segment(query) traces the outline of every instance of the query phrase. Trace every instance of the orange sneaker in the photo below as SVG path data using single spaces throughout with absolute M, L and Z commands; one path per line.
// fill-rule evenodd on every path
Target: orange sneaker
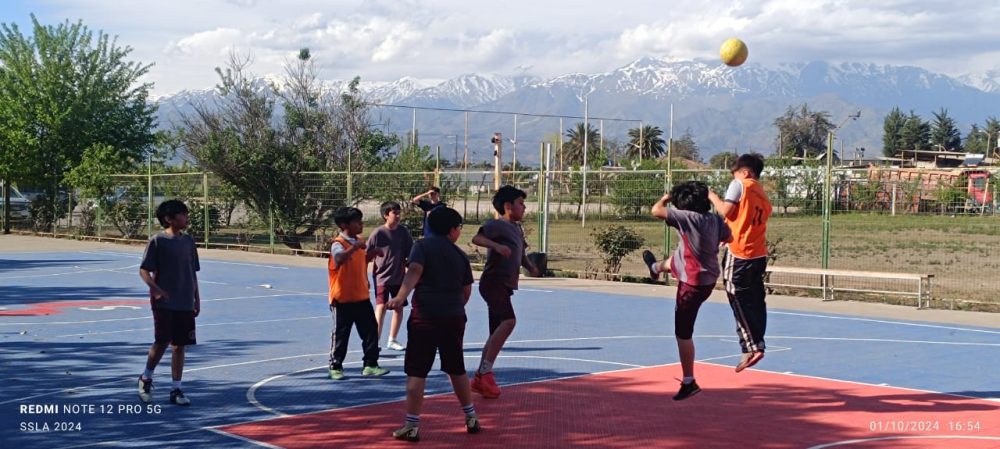
M 496 384 L 494 374 L 491 372 L 485 374 L 481 374 L 477 372 L 470 385 L 472 391 L 479 394 L 483 397 L 489 399 L 497 399 L 500 395 L 500 387 Z

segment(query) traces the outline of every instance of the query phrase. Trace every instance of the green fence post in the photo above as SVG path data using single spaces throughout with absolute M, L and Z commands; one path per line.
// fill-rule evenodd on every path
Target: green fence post
M 664 235 L 663 259 L 667 258 L 669 253 L 671 240 L 670 229 L 664 220 L 663 227 Z M 664 175 L 663 189 L 664 193 L 668 192 L 670 187 L 669 184 L 669 170 L 665 170 Z
M 99 201 L 96 205 L 97 210 L 96 211 L 97 240 L 100 241 L 103 234 L 103 222 L 102 224 L 103 218 L 103 208 Z
M 274 252 L 274 241 L 275 237 L 274 228 L 273 200 L 273 198 L 269 194 L 269 207 L 268 211 L 269 219 L 269 240 L 270 250 L 273 255 Z

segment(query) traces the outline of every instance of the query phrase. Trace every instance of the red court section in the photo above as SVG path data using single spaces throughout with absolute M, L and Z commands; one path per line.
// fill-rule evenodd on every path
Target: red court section
M 704 392 L 683 402 L 672 401 L 681 369 L 676 365 L 631 370 L 506 387 L 498 400 L 475 399 L 483 430 L 479 435 L 465 434 L 461 411 L 453 395 L 439 395 L 426 399 L 421 424 L 421 441 L 416 444 L 393 440 L 390 433 L 404 421 L 404 403 L 398 402 L 335 410 L 224 427 L 225 432 L 289 449 L 342 447 L 499 448 L 739 448 L 809 448 L 814 446 L 860 448 L 1000 448 L 1000 403 L 990 401 L 750 370 L 737 374 L 728 366 L 697 364 L 696 373 Z M 351 388 L 349 380 L 336 388 Z

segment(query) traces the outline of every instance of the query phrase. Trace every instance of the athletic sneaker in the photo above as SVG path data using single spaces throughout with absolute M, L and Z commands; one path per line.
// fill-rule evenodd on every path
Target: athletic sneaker
M 481 430 L 477 414 L 469 416 L 467 415 L 465 418 L 465 422 L 467 433 L 472 434 L 476 434 Z
M 750 353 L 744 353 L 744 354 L 739 364 L 736 367 L 734 371 L 738 373 L 757 364 L 765 356 L 765 352 L 754 352 Z
M 677 394 L 673 396 L 673 400 L 678 401 L 686 399 L 699 393 L 701 390 L 695 381 L 690 382 L 692 383 L 686 384 L 682 383 L 680 388 Z
M 140 375 L 138 383 L 138 391 L 140 400 L 145 403 L 152 403 L 152 398 L 151 391 L 153 382 L 152 379 L 144 379 Z
M 405 351 L 405 346 L 395 340 L 389 340 L 387 347 L 388 349 L 396 351 Z
M 191 403 L 185 396 L 183 392 L 179 389 L 174 388 L 170 393 L 170 403 L 182 406 L 189 406 Z
M 388 374 L 390 370 L 383 368 L 379 366 L 365 366 L 362 372 L 362 376 L 382 376 Z
M 345 377 L 344 373 L 342 368 L 329 368 L 329 378 L 333 380 L 343 380 Z
M 393 437 L 397 439 L 404 440 L 412 442 L 417 442 L 420 440 L 419 433 L 419 427 L 407 424 L 402 427 L 398 429 L 393 432 Z
M 649 250 L 644 250 L 642 254 L 642 259 L 645 265 L 649 272 L 649 277 L 654 281 L 660 280 L 659 279 L 660 274 L 652 269 L 652 265 L 657 262 L 655 255 Z
M 495 399 L 499 397 L 501 392 L 500 387 L 496 384 L 493 372 L 492 371 L 485 374 L 476 373 L 470 385 L 472 391 L 478 393 L 483 397 L 489 399 Z

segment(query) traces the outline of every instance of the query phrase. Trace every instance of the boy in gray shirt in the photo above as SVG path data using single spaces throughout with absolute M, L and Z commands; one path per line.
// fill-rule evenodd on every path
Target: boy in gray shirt
M 147 245 L 140 267 L 140 276 L 149 289 L 154 325 L 154 342 L 149 350 L 145 369 L 138 380 L 139 396 L 144 403 L 152 403 L 151 391 L 153 371 L 163 356 L 169 344 L 172 348 L 171 366 L 173 385 L 170 395 L 170 403 L 184 406 L 191 405 L 181 389 L 181 384 L 186 346 L 196 344 L 195 319 L 200 312 L 201 304 L 196 274 L 200 267 L 195 243 L 192 237 L 181 232 L 188 227 L 188 210 L 185 204 L 178 200 L 169 200 L 160 204 L 156 211 L 156 217 L 165 230 L 152 237 Z
M 720 216 L 710 212 L 711 206 L 708 196 L 708 186 L 698 180 L 675 185 L 673 189 L 654 204 L 651 210 L 652 215 L 665 221 L 667 225 L 677 229 L 680 239 L 674 255 L 663 263 L 658 261 L 650 251 L 644 251 L 642 257 L 655 281 L 663 271 L 669 270 L 678 281 L 675 311 L 675 333 L 684 377 L 679 391 L 672 399 L 682 400 L 701 392 L 694 378 L 694 366 L 695 350 L 692 338 L 694 326 L 700 306 L 709 296 L 713 290 L 720 273 L 718 254 L 720 243 L 732 240 L 731 231 Z M 668 208 L 667 203 L 672 203 L 674 207 Z

